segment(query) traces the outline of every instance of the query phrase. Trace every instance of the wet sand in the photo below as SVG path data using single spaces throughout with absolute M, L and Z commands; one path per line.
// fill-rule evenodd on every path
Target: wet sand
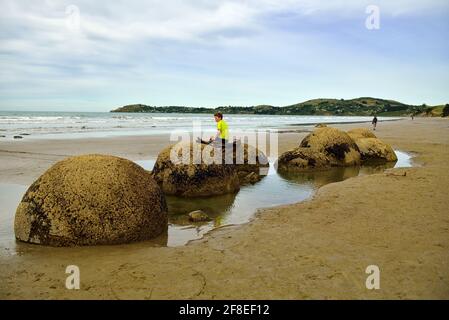
M 449 298 L 449 222 L 447 192 L 449 185 L 449 121 L 444 119 L 420 119 L 380 123 L 376 134 L 397 149 L 415 153 L 420 167 L 388 170 L 384 173 L 358 177 L 321 187 L 311 201 L 261 211 L 249 224 L 218 228 L 202 239 L 178 248 L 150 247 L 144 243 L 113 247 L 69 248 L 49 248 L 20 244 L 20 255 L 0 254 L 0 298 L 7 299 L 128 299 L 132 298 L 143 299 L 309 299 L 420 298 Z M 84 153 L 106 153 L 138 160 L 154 156 L 169 141 L 167 136 L 62 141 L 0 141 L 0 183 L 29 184 L 52 164 L 68 155 Z M 72 264 L 79 265 L 81 272 L 81 290 L 70 291 L 65 288 L 65 267 Z M 381 273 L 381 289 L 372 291 L 365 288 L 365 268 L 371 264 L 379 265 Z M 304 133 L 279 135 L 281 152 L 298 144 Z M 345 129 L 364 126 L 360 125 L 334 125 Z

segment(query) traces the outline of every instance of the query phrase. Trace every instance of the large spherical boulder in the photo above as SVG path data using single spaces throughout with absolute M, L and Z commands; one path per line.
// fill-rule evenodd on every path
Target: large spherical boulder
M 375 138 L 361 138 L 355 140 L 356 143 L 360 151 L 361 157 L 363 162 L 394 162 L 398 160 L 396 155 L 392 147 L 379 139 Z
M 354 140 L 360 150 L 361 158 L 362 162 L 393 162 L 397 161 L 397 157 L 394 151 L 391 146 L 378 139 L 374 133 L 370 130 L 365 128 L 356 128 L 348 131 L 348 135 Z
M 35 181 L 27 191 L 17 209 L 15 220 L 15 234 L 17 239 L 25 242 L 55 246 L 118 244 L 154 238 L 167 230 L 167 208 L 165 197 L 157 184 L 148 172 L 133 162 L 116 157 L 100 155 L 88 155 L 68 158 L 56 164 Z
M 235 165 L 232 164 L 232 154 L 230 154 L 230 164 L 226 164 L 222 150 L 216 146 L 197 143 L 181 142 L 166 148 L 159 154 L 152 172 L 153 176 L 166 194 L 181 196 L 208 196 L 233 193 L 239 190 L 240 186 L 238 172 Z
M 348 166 L 360 164 L 360 154 L 357 146 L 351 137 L 346 132 L 330 127 L 321 127 L 323 128 L 318 128 L 312 133 L 305 137 L 302 141 L 300 145 L 301 148 L 307 148 L 314 152 L 322 152 L 330 161 L 330 166 Z
M 359 165 L 361 161 L 361 157 L 357 146 L 351 137 L 346 133 L 337 129 L 329 127 L 320 127 L 303 139 L 299 147 L 286 152 L 279 157 L 277 164 L 279 170 L 291 170 L 324 169 L 332 167 L 341 167 Z

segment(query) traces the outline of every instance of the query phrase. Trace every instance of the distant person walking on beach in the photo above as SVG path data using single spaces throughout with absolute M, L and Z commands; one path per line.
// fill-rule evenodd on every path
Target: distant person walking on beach
M 373 129 L 374 130 L 376 130 L 376 128 L 378 120 L 376 115 L 375 115 L 372 121 Z

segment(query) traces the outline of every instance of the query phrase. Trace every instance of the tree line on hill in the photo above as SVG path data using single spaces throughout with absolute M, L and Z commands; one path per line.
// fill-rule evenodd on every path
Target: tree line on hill
M 269 105 L 248 106 L 222 106 L 214 108 L 178 106 L 152 106 L 141 104 L 126 105 L 111 111 L 112 112 L 139 113 L 197 113 L 208 114 L 217 112 L 221 112 L 225 114 L 248 114 L 271 115 L 331 115 L 354 116 L 370 116 L 374 115 L 383 116 L 441 116 L 445 117 L 449 116 L 449 104 L 436 106 L 418 105 L 409 105 L 392 100 L 388 100 L 368 97 L 347 100 L 343 99 L 316 99 L 282 107 L 278 107 Z

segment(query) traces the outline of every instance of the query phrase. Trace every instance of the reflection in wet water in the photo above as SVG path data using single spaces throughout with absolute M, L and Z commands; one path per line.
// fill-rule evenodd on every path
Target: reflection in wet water
M 258 209 L 280 205 L 299 202 L 312 196 L 315 190 L 321 186 L 361 175 L 380 173 L 387 169 L 395 167 L 411 167 L 411 156 L 403 152 L 397 151 L 398 163 L 382 164 L 375 164 L 359 167 L 337 168 L 323 171 L 303 172 L 277 172 L 272 162 L 267 175 L 259 183 L 242 187 L 238 193 L 204 198 L 183 198 L 172 196 L 167 196 L 167 201 L 169 213 L 169 226 L 167 234 L 161 236 L 156 239 L 135 244 L 119 246 L 113 246 L 118 250 L 122 248 L 145 248 L 149 246 L 177 246 L 186 244 L 188 241 L 201 238 L 204 234 L 213 229 L 224 225 L 245 223 L 250 220 Z M 27 188 L 22 185 L 0 184 L 0 201 L 2 208 L 0 215 L 0 257 L 4 255 L 29 252 L 55 250 L 65 250 L 60 248 L 44 248 L 40 246 L 18 243 L 14 239 L 13 226 L 15 209 Z M 202 210 L 210 216 L 211 222 L 193 223 L 188 220 L 187 213 L 196 210 Z M 155 161 L 137 161 L 137 163 L 146 169 L 151 170 Z M 101 249 L 83 248 L 77 248 L 82 252 L 96 252 L 105 247 L 96 247 Z
M 278 172 L 281 177 L 292 182 L 299 184 L 308 184 L 312 185 L 316 188 L 323 186 L 330 183 L 342 181 L 349 178 L 353 177 L 358 176 L 360 171 L 360 167 L 349 167 L 345 168 L 334 168 L 330 170 L 317 171 L 305 172 L 300 172 L 279 170 Z
M 303 172 L 287 171 L 279 170 L 278 173 L 283 179 L 300 184 L 312 184 L 316 189 L 330 183 L 342 181 L 352 177 L 363 175 L 368 175 L 377 173 L 381 173 L 387 169 L 394 168 L 396 163 L 385 163 L 383 164 L 371 164 L 367 166 L 355 167 L 334 168 L 330 170 Z

